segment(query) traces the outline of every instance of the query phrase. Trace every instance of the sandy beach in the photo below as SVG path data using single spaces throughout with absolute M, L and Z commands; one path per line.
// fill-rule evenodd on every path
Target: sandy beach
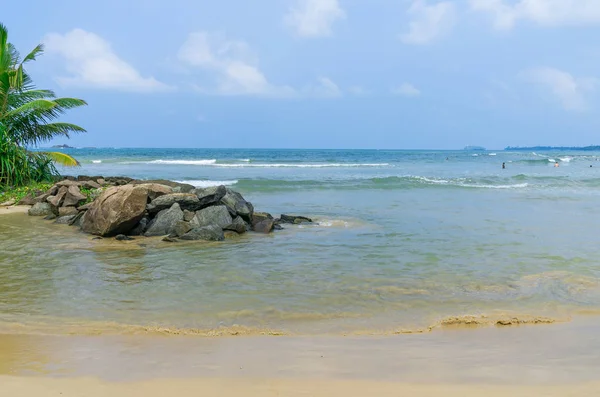
M 9 207 L 0 206 L 0 215 L 14 214 L 18 213 L 22 214 L 26 214 L 27 212 L 31 207 L 22 205 L 19 205 L 15 206 L 7 206 Z
M 8 377 L 0 377 L 0 396 L 43 397 L 102 397 L 106 396 L 117 397 L 160 397 L 170 395 L 182 397 L 204 395 L 210 396 L 231 397 L 243 396 L 248 397 L 302 397 L 306 396 L 319 397 L 343 396 L 350 397 L 377 396 L 391 396 L 431 397 L 443 395 L 449 397 L 502 397 L 508 395 L 515 397 L 543 396 L 548 397 L 591 396 L 600 394 L 600 383 L 595 383 L 557 387 L 553 386 L 541 387 L 490 386 L 468 385 L 423 385 L 381 382 L 344 380 L 277 380 L 271 379 L 249 380 L 214 379 L 169 379 L 130 383 L 108 383 L 93 379 L 39 379 Z

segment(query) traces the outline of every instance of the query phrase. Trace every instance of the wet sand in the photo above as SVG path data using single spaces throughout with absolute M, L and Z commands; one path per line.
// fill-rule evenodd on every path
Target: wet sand
M 519 387 L 511 386 L 447 385 L 420 385 L 400 383 L 344 380 L 277 380 L 273 379 L 251 380 L 208 379 L 183 380 L 179 379 L 160 380 L 132 383 L 109 383 L 91 379 L 36 379 L 5 377 L 0 377 L 0 396 L 41 397 L 107 397 L 161 397 L 171 395 L 182 397 L 192 396 L 247 397 L 263 397 L 267 396 L 288 397 L 304 396 L 323 397 L 344 396 L 348 397 L 379 396 L 393 396 L 430 397 L 436 396 L 457 397 L 503 397 L 507 395 L 515 397 L 535 396 L 554 397 L 581 396 L 593 396 L 600 392 L 600 383 L 556 387 L 552 386 Z
M 190 336 L 171 337 L 149 336 L 98 336 L 0 335 L 0 396 L 141 396 L 150 397 L 167 395 L 262 396 L 348 396 L 388 395 L 433 396 L 497 396 L 509 394 L 515 396 L 583 396 L 600 395 L 600 337 L 600 318 L 588 317 L 568 323 L 470 329 L 447 329 L 432 333 L 390 336 L 338 336 L 302 337 L 278 336 L 201 338 Z

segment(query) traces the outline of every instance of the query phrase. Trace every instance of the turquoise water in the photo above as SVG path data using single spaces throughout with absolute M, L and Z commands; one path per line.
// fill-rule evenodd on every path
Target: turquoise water
M 128 244 L 94 240 L 71 229 L 18 215 L 4 215 L 0 223 L 0 323 L 21 330 L 34 329 L 38 332 L 77 332 L 86 328 L 128 330 L 135 326 L 204 330 L 238 326 L 298 333 L 385 332 L 429 326 L 451 316 L 481 315 L 498 316 L 568 318 L 579 313 L 595 313 L 600 307 L 600 270 L 597 253 L 600 187 L 600 152 L 559 152 L 555 153 L 432 151 L 159 149 L 70 149 L 83 165 L 76 174 L 97 175 L 124 175 L 145 179 L 166 178 L 203 186 L 226 184 L 241 192 L 259 210 L 312 216 L 318 223 L 311 226 L 291 226 L 271 236 L 250 235 L 220 243 L 167 244 L 141 238 Z

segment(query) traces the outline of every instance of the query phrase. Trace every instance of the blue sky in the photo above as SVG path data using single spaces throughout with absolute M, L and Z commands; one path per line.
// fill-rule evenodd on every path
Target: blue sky
M 85 98 L 90 106 L 73 112 L 66 118 L 87 128 L 89 132 L 73 138 L 68 144 L 81 146 L 156 147 L 421 148 L 453 149 L 478 144 L 496 149 L 509 145 L 577 145 L 600 144 L 599 94 L 600 84 L 600 0 L 274 0 L 238 1 L 176 0 L 105 0 L 101 2 L 33 0 L 25 13 L 17 1 L 3 5 L 2 22 L 8 27 L 11 41 L 24 53 L 41 41 L 48 47 L 45 55 L 28 68 L 40 87 L 54 89 L 59 95 Z

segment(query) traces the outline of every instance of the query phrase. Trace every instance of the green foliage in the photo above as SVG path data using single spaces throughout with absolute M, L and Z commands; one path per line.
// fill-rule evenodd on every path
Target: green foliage
M 51 188 L 53 184 L 46 182 L 41 183 L 34 183 L 16 188 L 6 188 L 4 191 L 0 190 L 0 203 L 2 203 L 13 199 L 17 202 L 24 198 L 24 197 L 30 193 L 37 196 L 37 193 L 44 192 Z
M 84 100 L 73 98 L 57 98 L 52 91 L 36 89 L 24 67 L 26 63 L 36 60 L 43 52 L 43 45 L 38 45 L 22 59 L 14 46 L 8 42 L 8 33 L 4 25 L 0 24 L 0 185 L 21 185 L 31 182 L 38 182 L 52 179 L 57 173 L 54 162 L 66 166 L 79 166 L 77 160 L 66 154 L 58 152 L 31 152 L 26 150 L 27 146 L 37 145 L 58 136 L 70 137 L 71 133 L 86 132 L 83 128 L 73 124 L 56 121 L 68 110 L 87 105 Z

